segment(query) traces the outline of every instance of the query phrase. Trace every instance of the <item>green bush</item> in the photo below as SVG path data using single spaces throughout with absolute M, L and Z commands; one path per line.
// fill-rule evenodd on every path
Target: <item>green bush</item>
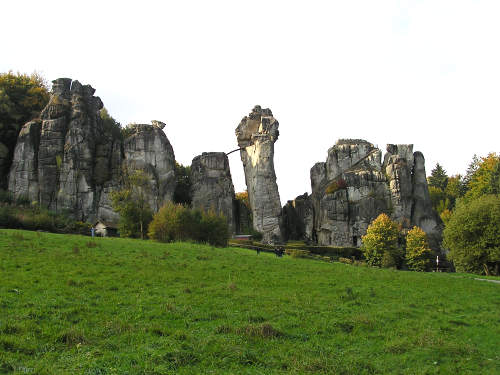
M 15 215 L 13 213 L 11 207 L 5 206 L 0 206 L 0 227 L 4 228 L 15 229 L 20 227 L 20 225 L 19 221 Z
M 0 203 L 4 203 L 11 204 L 14 200 L 11 193 L 8 191 L 1 189 L 0 190 Z
M 468 272 L 482 274 L 489 274 L 500 275 L 500 196 L 496 195 L 484 195 L 467 203 L 466 201 L 459 201 L 447 224 L 443 233 L 444 240 L 442 245 L 449 250 L 449 259 L 452 260 L 457 271 L 462 272 Z
M 257 241 L 261 241 L 263 237 L 263 233 L 262 233 L 258 231 L 253 228 L 251 228 L 248 234 L 250 234 L 251 235 L 253 240 Z
M 31 202 L 29 198 L 29 197 L 23 195 L 18 197 L 17 197 L 15 201 L 16 205 L 24 207 L 26 207 L 30 206 Z
M 309 251 L 303 250 L 290 249 L 286 249 L 285 251 L 285 255 L 286 254 L 293 258 L 311 258 L 311 255 Z
M 169 202 L 163 206 L 153 218 L 149 226 L 149 237 L 158 241 L 163 242 L 182 241 L 191 240 L 203 243 L 208 243 L 213 246 L 227 246 L 228 237 L 229 235 L 227 222 L 224 216 L 219 215 L 212 211 L 206 212 L 190 209 L 182 205 Z

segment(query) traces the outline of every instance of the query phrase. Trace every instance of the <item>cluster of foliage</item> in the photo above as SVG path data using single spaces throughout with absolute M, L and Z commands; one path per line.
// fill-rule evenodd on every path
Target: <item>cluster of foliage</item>
M 113 140 L 119 140 L 123 139 L 122 130 L 121 124 L 118 122 L 111 116 L 106 108 L 101 108 L 100 115 L 104 132 L 110 136 Z
M 445 226 L 443 246 L 449 250 L 449 256 L 458 271 L 486 274 L 498 274 L 500 239 L 498 219 L 500 184 L 500 155 L 492 153 L 480 158 L 475 156 L 470 164 L 464 177 L 458 176 L 448 177 L 442 167 L 438 163 L 428 179 L 430 195 L 434 207 L 440 214 Z
M 347 184 L 345 180 L 341 178 L 338 178 L 330 183 L 325 190 L 325 194 L 332 194 L 339 190 L 348 188 L 347 187 Z
M 40 111 L 45 107 L 49 99 L 49 93 L 48 86 L 43 77 L 36 73 L 30 75 L 10 72 L 6 73 L 0 73 L 0 158 L 6 161 L 0 164 L 0 176 L 6 174 L 10 165 L 13 153 L 19 132 L 22 126 L 27 122 L 39 116 Z M 0 181 L 4 188 L 6 181 Z
M 457 175 L 449 177 L 443 167 L 438 162 L 435 167 L 431 172 L 431 176 L 428 177 L 428 183 L 431 202 L 434 209 L 440 216 L 445 223 L 456 203 L 457 199 L 463 196 L 465 192 L 465 186 L 464 181 L 461 175 Z
M 443 234 L 444 238 L 443 245 L 449 249 L 449 257 L 453 262 L 457 270 L 461 272 L 483 273 L 487 275 L 499 275 L 500 269 L 500 195 L 484 195 L 469 202 L 465 200 L 460 202 L 457 206 L 446 226 Z
M 250 205 L 248 191 L 246 190 L 243 192 L 239 192 L 235 194 L 236 201 L 237 200 L 241 202 L 250 210 Z
M 475 155 L 472 161 L 469 165 L 465 176 L 457 175 L 449 177 L 443 167 L 438 163 L 429 176 L 428 181 L 430 196 L 433 207 L 438 213 L 445 224 L 450 218 L 458 200 L 462 199 L 469 202 L 486 194 L 499 194 L 500 190 L 500 156 L 494 153 L 490 153 L 485 157 L 480 158 Z
M 175 161 L 175 165 L 176 187 L 174 192 L 173 201 L 178 204 L 190 205 L 192 201 L 192 192 L 191 194 L 192 183 L 190 174 L 191 172 L 191 166 L 185 166 Z
M 399 232 L 398 225 L 393 221 L 384 213 L 378 216 L 370 225 L 367 230 L 367 234 L 362 237 L 362 250 L 368 264 L 372 266 L 381 266 L 385 268 L 400 266 L 402 259 L 402 253 L 399 247 L 398 242 Z
M 22 197 L 15 199 L 7 192 L 0 190 L 0 228 L 20 229 L 31 230 L 38 230 L 57 233 L 65 233 L 89 235 L 91 226 L 89 223 L 74 220 L 66 213 L 57 213 L 46 209 L 34 203 L 30 203 L 28 199 Z
M 431 264 L 433 255 L 429 245 L 426 233 L 419 227 L 416 226 L 408 232 L 406 238 L 406 246 L 405 257 L 408 268 L 415 271 L 429 271 Z
M 384 213 L 378 216 L 368 227 L 366 235 L 362 237 L 362 250 L 368 265 L 386 268 L 401 268 L 405 262 L 408 269 L 416 271 L 429 271 L 431 264 L 433 253 L 429 246 L 426 233 L 420 228 L 416 226 L 408 232 L 404 238 L 402 238 L 402 232 L 400 227 Z M 404 242 L 404 246 L 399 245 Z
M 120 236 L 138 238 L 144 239 L 147 234 L 147 228 L 152 219 L 153 212 L 148 202 L 147 198 L 151 188 L 147 175 L 142 170 L 129 171 L 125 169 L 123 176 L 124 188 L 111 193 L 112 206 L 115 211 L 120 214 L 119 226 L 118 227 Z
M 153 219 L 149 225 L 149 230 L 148 234 L 150 238 L 162 242 L 185 241 L 189 240 L 201 243 L 207 243 L 213 246 L 226 247 L 229 235 L 227 222 L 225 217 L 217 214 L 213 211 L 204 212 L 200 210 L 192 209 L 180 204 L 168 202 L 155 214 Z

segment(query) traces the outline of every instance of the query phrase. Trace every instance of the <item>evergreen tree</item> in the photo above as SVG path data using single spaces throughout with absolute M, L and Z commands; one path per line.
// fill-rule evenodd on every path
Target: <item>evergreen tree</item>
M 437 188 L 443 191 L 445 190 L 448 182 L 448 177 L 445 170 L 443 168 L 438 162 L 435 167 L 431 172 L 431 176 L 429 177 L 428 178 L 428 182 L 429 186 L 432 186 Z

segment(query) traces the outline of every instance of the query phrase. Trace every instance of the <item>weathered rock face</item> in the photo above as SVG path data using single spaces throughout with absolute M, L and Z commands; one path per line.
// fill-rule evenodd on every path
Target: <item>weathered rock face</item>
M 14 152 L 13 161 L 9 178 L 9 190 L 17 197 L 27 197 L 32 201 L 38 201 L 39 188 L 38 177 L 38 150 L 40 141 L 41 129 L 41 121 L 31 121 L 24 125 L 19 134 L 17 143 Z
M 362 140 L 339 140 L 336 145 L 329 149 L 326 163 L 317 163 L 311 170 L 312 199 L 314 212 L 314 231 L 313 236 L 320 245 L 359 246 L 361 242 L 361 236 L 365 234 L 370 222 L 382 212 L 387 212 L 390 205 L 390 198 L 381 164 L 381 152 L 370 143 Z
M 192 187 L 191 191 L 192 199 L 192 208 L 201 209 L 205 211 L 212 210 L 225 216 L 227 220 L 230 233 L 235 232 L 235 194 L 230 171 L 228 158 L 224 152 L 209 152 L 195 157 L 192 162 L 191 167 L 191 177 Z
M 155 121 L 153 125 L 141 124 L 135 124 L 131 126 L 134 131 L 124 142 L 124 153 L 125 159 L 124 163 L 129 170 L 141 170 L 146 173 L 150 181 L 150 196 L 148 200 L 151 208 L 156 212 L 166 202 L 172 200 L 175 189 L 175 156 L 172 147 L 161 126 L 157 126 L 159 122 Z
M 175 183 L 174 172 L 174 156 L 172 148 L 158 125 L 141 125 L 137 131 L 123 143 L 120 139 L 113 138 L 103 127 L 100 114 L 103 105 L 100 99 L 94 96 L 95 91 L 92 87 L 67 78 L 61 78 L 54 81 L 50 101 L 41 114 L 41 121 L 32 121 L 25 124 L 19 135 L 9 176 L 9 190 L 17 197 L 24 196 L 52 210 L 69 212 L 75 219 L 90 221 L 99 219 L 109 222 L 117 222 L 119 216 L 112 210 L 109 194 L 122 186 L 122 167 L 136 166 L 154 176 L 152 184 L 156 187 L 151 196 L 152 207 L 157 209 L 159 202 L 172 196 Z
M 279 122 L 274 118 L 270 109 L 263 109 L 257 105 L 249 115 L 243 118 L 236 129 L 236 133 L 242 162 L 244 167 L 245 177 L 253 220 L 253 228 L 263 233 L 263 242 L 281 241 L 280 225 L 281 207 L 274 166 L 274 146 L 279 134 Z
M 414 152 L 414 165 L 412 178 L 413 190 L 413 198 L 414 202 L 412 209 L 411 223 L 423 229 L 428 234 L 429 242 L 432 248 L 437 248 L 442 238 L 443 225 L 436 211 L 432 208 L 427 181 L 425 167 L 425 160 L 423 154 L 420 152 Z
M 306 193 L 297 197 L 293 200 L 287 202 L 287 204 L 283 207 L 282 218 L 282 233 L 284 241 L 295 240 L 303 240 L 307 242 L 312 241 L 314 214 L 311 196 Z
M 384 157 L 384 162 L 383 167 L 386 173 L 386 177 L 388 180 L 392 204 L 392 218 L 395 220 L 404 224 L 408 227 L 410 225 L 413 202 L 413 190 L 412 177 L 414 160 L 413 151 L 413 145 L 397 145 L 389 144 L 387 147 L 387 152 Z
M 361 239 L 372 220 L 382 213 L 387 213 L 405 229 L 417 224 L 428 233 L 430 238 L 438 238 L 441 230 L 438 219 L 432 209 L 426 180 L 423 155 L 419 152 L 413 153 L 413 145 L 388 145 L 383 165 L 381 161 L 381 151 L 370 143 L 362 140 L 340 140 L 329 150 L 326 162 L 316 164 L 311 168 L 312 208 L 314 215 L 312 238 L 322 245 L 347 246 L 361 246 Z M 298 223 L 308 216 L 295 208 L 293 214 L 298 216 Z M 290 207 L 285 206 L 286 211 L 291 211 Z M 293 215 L 287 212 L 288 217 Z

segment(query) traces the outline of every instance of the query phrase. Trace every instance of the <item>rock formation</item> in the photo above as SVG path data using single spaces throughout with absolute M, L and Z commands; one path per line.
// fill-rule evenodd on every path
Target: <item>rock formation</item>
M 158 125 L 136 125 L 135 132 L 123 142 L 119 137 L 113 136 L 109 130 L 104 129 L 100 114 L 103 105 L 99 97 L 94 96 L 95 89 L 88 85 L 83 85 L 68 78 L 62 78 L 54 80 L 50 101 L 40 114 L 40 120 L 31 121 L 24 125 L 19 135 L 9 176 L 9 190 L 17 197 L 22 196 L 56 211 L 66 211 L 78 220 L 93 221 L 99 219 L 109 222 L 116 222 L 119 216 L 111 209 L 110 192 L 121 187 L 122 179 L 122 168 L 140 168 L 151 176 L 151 183 L 154 188 L 150 200 L 153 209 L 157 209 L 161 202 L 172 197 L 175 183 L 174 172 L 175 159 L 172 148 L 165 135 Z
M 297 197 L 293 200 L 288 201 L 287 204 L 283 207 L 281 227 L 284 241 L 293 240 L 304 240 L 308 242 L 312 241 L 313 235 L 314 213 L 312 203 L 312 201 L 306 192 L 302 195 Z
M 251 113 L 243 118 L 236 129 L 236 134 L 245 173 L 245 177 L 253 220 L 254 229 L 263 233 L 263 242 L 270 242 L 281 241 L 280 225 L 281 207 L 274 166 L 274 146 L 279 134 L 279 122 L 274 118 L 270 109 L 263 109 L 259 106 L 255 106 Z
M 440 235 L 439 219 L 432 209 L 426 180 L 423 155 L 419 152 L 413 153 L 413 145 L 388 145 L 383 164 L 381 151 L 365 140 L 340 140 L 329 150 L 326 162 L 315 164 L 311 170 L 311 179 L 312 195 L 297 197 L 307 202 L 300 205 L 307 207 L 311 203 L 314 218 L 312 234 L 313 239 L 321 245 L 348 246 L 361 246 L 361 239 L 372 220 L 382 213 L 387 213 L 405 229 L 417 225 L 426 231 L 430 237 L 435 238 Z M 306 211 L 293 209 L 288 204 L 284 209 L 284 215 L 288 217 L 298 216 L 294 223 L 299 223 L 299 228 L 288 229 L 288 233 L 292 233 L 292 239 L 307 239 L 306 225 L 300 228 L 301 222 L 305 223 L 309 215 Z
M 224 152 L 205 152 L 194 158 L 191 165 L 191 177 L 192 187 L 191 191 L 192 199 L 192 207 L 206 211 L 213 209 L 216 212 L 225 216 L 227 220 L 230 234 L 235 231 L 235 194 L 230 171 L 228 158 Z
M 148 200 L 151 208 L 156 212 L 166 202 L 172 200 L 175 189 L 175 158 L 172 146 L 162 129 L 165 124 L 159 126 L 157 121 L 153 121 L 153 125 L 141 124 L 128 125 L 133 133 L 124 140 L 124 164 L 128 170 L 140 170 L 146 173 L 149 178 L 150 186 L 150 195 Z

